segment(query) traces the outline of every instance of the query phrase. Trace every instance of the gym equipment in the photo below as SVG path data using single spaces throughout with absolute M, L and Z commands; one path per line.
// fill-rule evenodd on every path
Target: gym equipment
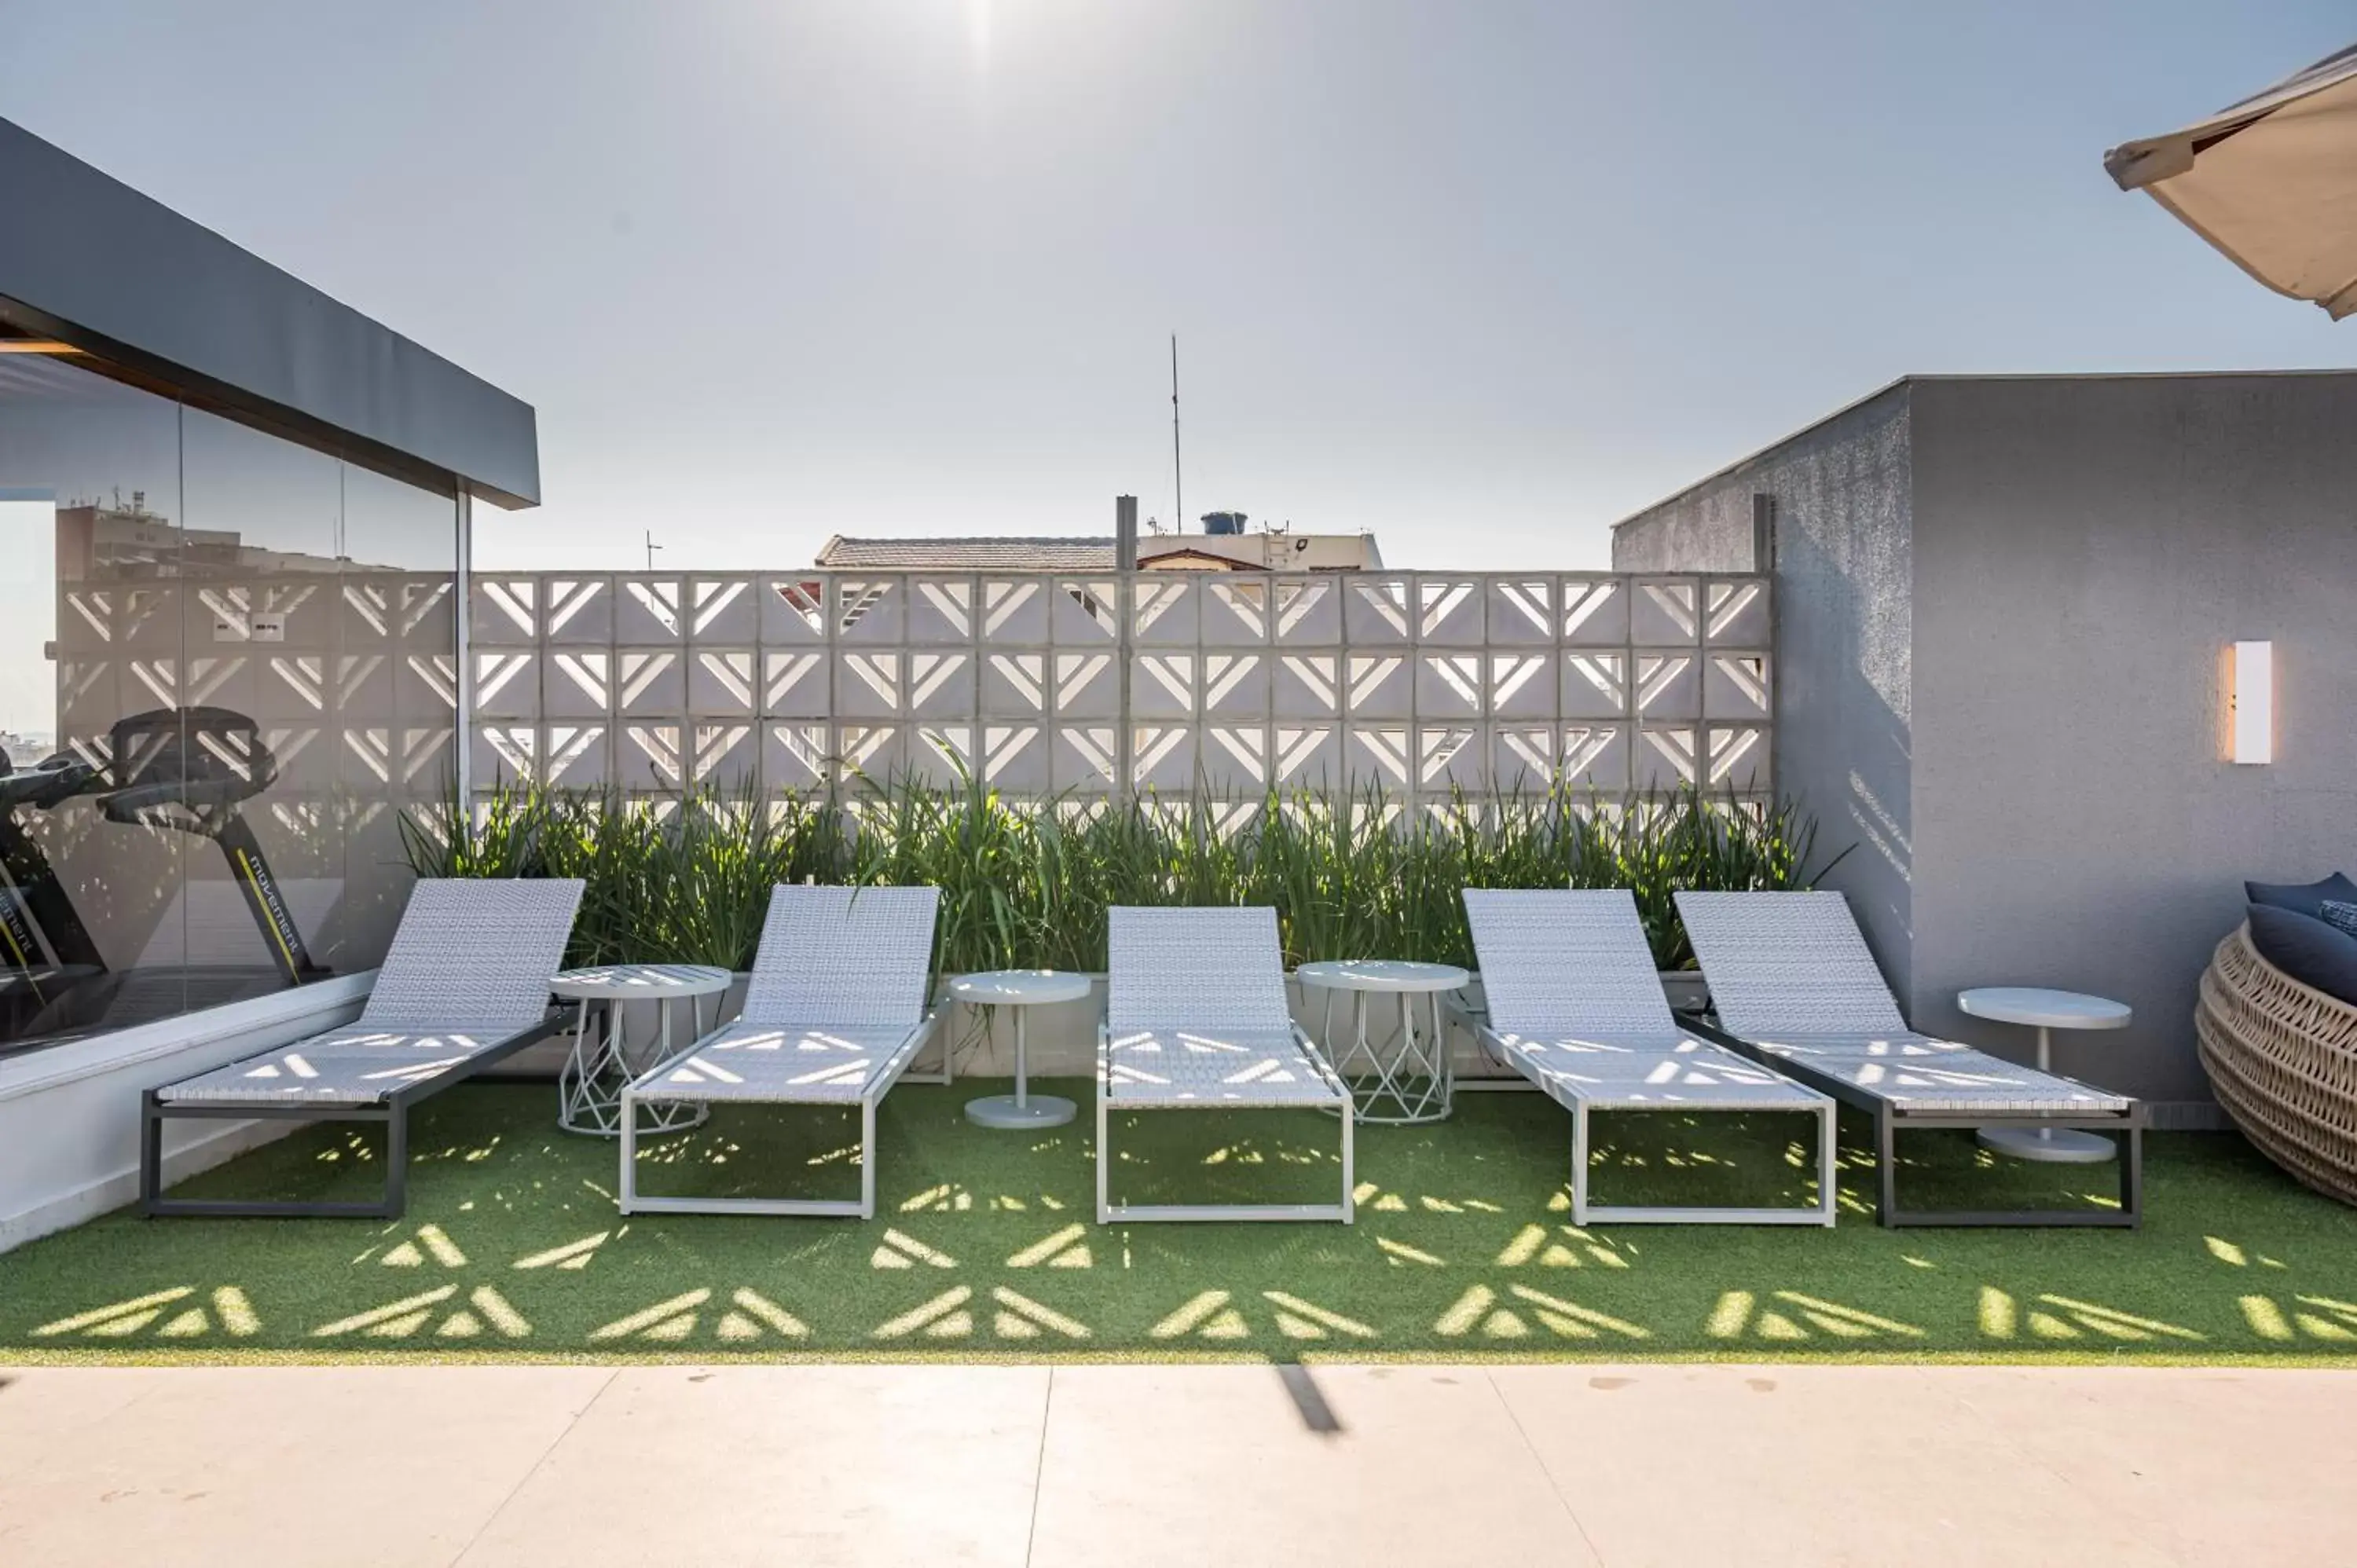
M 244 801 L 264 792 L 277 779 L 277 762 L 253 719 L 231 710 L 200 706 L 152 711 L 121 719 L 111 727 L 113 784 L 96 797 L 107 821 L 126 824 L 166 827 L 210 840 L 219 847 L 262 933 L 273 964 L 289 985 L 324 974 L 315 964 L 253 831 L 239 811 Z
M 78 757 L 58 755 L 20 771 L 0 749 L 0 1009 L 13 1025 L 23 1013 L 38 1010 L 75 985 L 106 970 L 104 961 L 50 862 L 17 818 L 19 809 L 47 810 L 87 789 L 97 770 Z
M 312 961 L 298 923 L 241 807 L 277 781 L 278 763 L 253 719 L 231 710 L 199 706 L 154 710 L 124 717 L 110 726 L 111 762 L 102 768 L 67 753 L 0 779 L 0 863 L 7 876 L 0 898 L 0 1050 L 16 1039 L 43 1041 L 138 1024 L 258 993 L 268 982 L 294 985 L 328 972 Z M 264 940 L 268 969 L 192 967 L 179 954 L 112 972 L 53 868 L 15 815 L 19 807 L 52 811 L 87 797 L 108 822 L 185 832 L 216 843 Z

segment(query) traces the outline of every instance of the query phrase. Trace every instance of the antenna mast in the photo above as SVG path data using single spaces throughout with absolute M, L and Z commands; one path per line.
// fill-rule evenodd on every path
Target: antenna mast
M 651 528 L 644 532 L 644 546 L 646 553 L 646 570 L 651 573 L 654 569 L 654 554 L 663 547 L 652 542 Z
M 1171 335 L 1171 365 L 1173 423 L 1174 501 L 1174 531 L 1184 532 L 1183 471 L 1181 464 L 1180 446 L 1178 367 L 1176 332 Z

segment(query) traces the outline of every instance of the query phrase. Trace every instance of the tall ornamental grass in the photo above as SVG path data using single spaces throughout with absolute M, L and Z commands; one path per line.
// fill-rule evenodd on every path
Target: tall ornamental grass
M 1272 905 L 1278 910 L 1287 962 L 1363 956 L 1473 961 L 1459 895 L 1464 887 L 1631 887 L 1659 966 L 1684 969 L 1694 961 L 1671 897 L 1678 890 L 1770 890 L 1810 886 L 1834 862 L 1815 862 L 1815 822 L 1787 800 L 1760 803 L 1690 789 L 1605 800 L 1561 783 L 1540 796 L 1458 796 L 1414 813 L 1372 787 L 1349 795 L 1298 789 L 1252 799 L 1012 800 L 973 778 L 944 787 L 905 777 L 831 802 L 823 795 L 700 792 L 652 800 L 502 783 L 467 813 L 454 798 L 404 819 L 404 842 L 420 875 L 573 875 L 587 883 L 571 961 L 675 961 L 749 967 L 771 886 L 802 881 L 941 887 L 938 965 L 946 973 L 1006 967 L 1104 968 L 1106 909 L 1114 905 Z

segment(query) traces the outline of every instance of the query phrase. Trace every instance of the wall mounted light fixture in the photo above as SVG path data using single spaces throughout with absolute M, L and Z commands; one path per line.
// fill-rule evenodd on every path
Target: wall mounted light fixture
M 2234 764 L 2269 764 L 2273 759 L 2275 683 L 2271 640 L 2244 640 L 2233 643 L 2229 661 L 2229 757 Z

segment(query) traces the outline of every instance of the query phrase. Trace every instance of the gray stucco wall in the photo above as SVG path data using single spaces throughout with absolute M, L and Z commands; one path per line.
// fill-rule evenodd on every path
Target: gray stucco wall
M 1955 992 L 1978 983 L 2049 984 L 2115 996 L 2136 1010 L 2130 1030 L 2057 1040 L 2058 1068 L 2147 1098 L 2162 1124 L 2216 1124 L 2190 1026 L 2196 987 L 2212 947 L 2241 918 L 2244 877 L 2305 882 L 2357 864 L 2357 371 L 2271 375 L 1910 379 L 1631 519 L 1615 533 L 1615 564 L 1631 570 L 1717 568 L 1749 560 L 1751 494 L 1778 498 L 1778 775 L 1819 814 L 1827 848 L 1858 844 L 1826 884 L 1847 892 L 1911 1022 L 2020 1060 L 2033 1049 L 2026 1031 L 1963 1017 Z M 2276 761 L 2240 768 L 2223 759 L 2224 651 L 2241 639 L 2272 639 L 2277 669 Z
M 2136 1023 L 2122 1035 L 2057 1040 L 2058 1067 L 2161 1102 L 2207 1100 L 2190 1022 L 2199 977 L 2216 941 L 2241 918 L 2241 879 L 2308 880 L 2357 863 L 2357 373 L 2237 376 L 1931 380 L 1913 383 L 1915 531 L 1914 688 L 1915 954 L 1909 1014 L 1920 1026 L 2021 1054 L 2021 1032 L 1967 1021 L 1953 1009 L 1954 991 L 1976 983 L 2043 983 L 2094 991 L 2132 1004 Z M 2237 639 L 2273 639 L 2278 672 L 2277 761 L 2241 768 L 2223 760 L 2222 654 Z
M 1818 819 L 1820 859 L 1848 850 L 1822 884 L 1847 894 L 1878 960 L 1903 998 L 1912 972 L 1911 625 L 1912 580 L 1909 388 L 1902 382 L 1624 522 L 1614 532 L 1616 570 L 1749 570 L 1753 553 L 1753 495 L 1776 497 L 1776 775 L 1781 788 Z

